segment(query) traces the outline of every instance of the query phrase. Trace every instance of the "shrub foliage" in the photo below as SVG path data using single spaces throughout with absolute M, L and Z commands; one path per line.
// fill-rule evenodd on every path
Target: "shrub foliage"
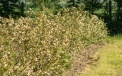
M 96 16 L 92 15 L 88 16 L 90 15 L 86 12 L 80 11 L 73 9 L 70 10 L 66 9 L 64 10 L 66 11 L 60 14 L 59 12 L 57 15 L 46 15 L 42 12 L 39 13 L 38 17 L 34 18 L 35 19 L 29 18 L 19 18 L 18 20 L 10 19 L 0 18 L 0 65 L 0 74 L 3 76 L 9 76 L 7 75 L 13 76 L 17 75 L 22 76 L 61 76 L 62 72 L 69 68 L 70 68 L 72 61 L 72 53 L 82 51 L 83 48 L 91 44 L 103 41 L 106 37 L 107 33 L 105 26 L 105 25 L 102 20 L 99 20 Z

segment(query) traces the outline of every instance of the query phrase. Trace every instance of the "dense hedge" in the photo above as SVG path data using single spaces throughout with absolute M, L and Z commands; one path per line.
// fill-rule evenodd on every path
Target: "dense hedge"
M 65 10 L 65 12 L 61 14 L 55 15 L 45 15 L 43 12 L 39 13 L 38 17 L 32 19 L 30 18 L 21 18 L 17 20 L 11 19 L 0 18 L 1 22 L 0 23 L 0 74 L 3 76 L 8 76 L 8 75 L 12 76 L 16 75 L 23 76 L 61 76 L 62 72 L 67 69 L 70 68 L 72 61 L 72 53 L 75 52 L 82 51 L 82 48 L 91 44 L 96 43 L 103 41 L 106 37 L 107 33 L 104 22 L 93 15 L 90 15 L 86 12 L 82 12 L 75 10 Z

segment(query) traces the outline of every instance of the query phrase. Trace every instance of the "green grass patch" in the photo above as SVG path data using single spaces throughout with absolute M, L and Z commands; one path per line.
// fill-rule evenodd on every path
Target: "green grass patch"
M 89 69 L 89 67 L 85 70 L 83 74 L 79 75 L 82 76 L 122 76 L 122 35 L 118 35 L 118 36 L 111 37 L 108 39 L 110 43 L 109 42 L 106 46 L 101 49 L 100 48 L 99 54 L 99 58 L 100 58 L 98 62 L 95 63 L 97 63 L 96 66 L 91 66 L 91 64 Z

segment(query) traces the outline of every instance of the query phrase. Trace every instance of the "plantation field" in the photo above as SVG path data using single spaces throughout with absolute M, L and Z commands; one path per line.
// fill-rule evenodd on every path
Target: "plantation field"
M 85 71 L 80 75 L 78 76 L 122 76 L 122 35 L 120 36 L 110 37 L 109 39 L 109 43 L 97 52 L 100 54 L 98 55 L 99 59 L 97 62 L 93 62 L 95 63 L 87 66 Z
M 121 53 L 122 47 L 122 35 L 111 37 L 107 37 L 109 36 L 122 33 L 121 25 L 122 23 L 121 1 L 119 0 L 81 0 L 19 0 L 1 0 L 0 3 L 0 76 L 78 76 L 76 75 L 83 76 L 122 76 L 122 51 Z

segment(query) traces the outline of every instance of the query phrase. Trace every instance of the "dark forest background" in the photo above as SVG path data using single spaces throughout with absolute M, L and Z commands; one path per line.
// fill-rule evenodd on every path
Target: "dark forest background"
M 29 16 L 30 13 L 29 12 L 30 10 L 35 12 L 36 13 L 40 11 L 43 11 L 48 12 L 44 10 L 46 9 L 45 8 L 49 10 L 54 14 L 56 14 L 60 11 L 64 12 L 65 11 L 61 9 L 68 8 L 69 8 L 69 9 L 73 7 L 76 7 L 78 10 L 85 11 L 89 12 L 89 14 L 93 14 L 99 16 L 97 17 L 102 18 L 107 25 L 107 27 L 111 35 L 115 34 L 122 33 L 122 0 L 0 0 L 0 16 L 10 18 L 8 17 L 12 17 L 17 18 L 21 16 L 25 17 Z

